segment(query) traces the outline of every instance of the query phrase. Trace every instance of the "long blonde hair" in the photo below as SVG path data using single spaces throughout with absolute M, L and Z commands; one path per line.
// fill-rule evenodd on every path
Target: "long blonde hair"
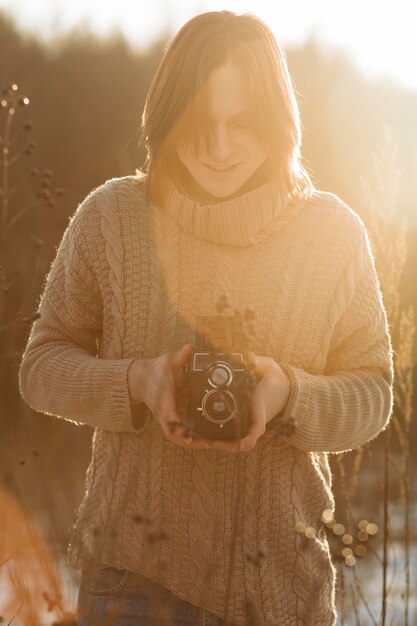
M 299 111 L 283 48 L 278 43 L 270 30 L 262 20 L 251 13 L 238 14 L 225 10 L 200 14 L 188 21 L 167 44 L 163 58 L 156 72 L 149 90 L 142 115 L 140 142 L 147 149 L 146 171 L 148 176 L 150 200 L 159 203 L 165 181 L 175 178 L 178 161 L 175 148 L 178 142 L 190 139 L 197 143 L 201 133 L 206 134 L 207 125 L 203 123 L 207 118 L 206 100 L 204 92 L 205 85 L 211 72 L 229 60 L 236 61 L 246 74 L 251 90 L 254 106 L 254 129 L 260 142 L 268 146 L 268 152 L 272 165 L 273 178 L 279 179 L 283 192 L 295 198 L 310 198 L 313 191 L 313 185 L 308 173 L 301 163 L 301 125 Z

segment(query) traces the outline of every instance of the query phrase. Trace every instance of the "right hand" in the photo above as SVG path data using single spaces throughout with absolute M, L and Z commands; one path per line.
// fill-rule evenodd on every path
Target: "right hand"
M 179 426 L 173 428 L 173 424 L 181 422 L 176 410 L 176 388 L 181 384 L 183 376 L 183 368 L 189 361 L 193 352 L 193 347 L 189 344 L 185 344 L 180 350 L 170 353 L 165 353 L 159 357 L 148 359 L 138 359 L 132 362 L 128 370 L 128 383 L 130 396 L 134 403 L 145 403 L 149 408 L 161 427 L 166 439 L 178 445 L 190 448 L 208 448 L 213 446 L 210 441 L 202 439 L 193 439 L 187 435 L 186 429 Z

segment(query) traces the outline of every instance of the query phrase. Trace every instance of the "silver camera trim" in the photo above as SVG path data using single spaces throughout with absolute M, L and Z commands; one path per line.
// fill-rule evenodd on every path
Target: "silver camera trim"
M 233 371 L 244 371 L 243 355 L 240 351 L 235 353 L 216 353 L 216 357 L 222 357 L 220 356 L 229 357 L 238 357 L 238 360 L 241 361 L 242 365 L 241 367 L 233 364 Z M 196 367 L 196 360 L 199 355 L 208 355 L 212 353 L 205 351 L 200 351 L 193 354 L 193 360 L 192 365 L 193 371 L 198 371 L 203 372 L 207 368 Z M 228 363 L 227 363 L 230 368 L 232 366 Z
M 208 398 L 214 393 L 218 392 L 220 388 L 215 388 L 206 393 L 202 400 L 201 410 L 206 418 L 211 422 L 217 424 L 221 427 L 233 418 L 237 411 L 237 404 L 234 395 L 229 391 L 224 389 L 220 390 L 225 394 L 229 395 L 232 399 L 235 408 L 229 417 L 225 419 L 220 420 L 213 419 L 207 412 L 205 406 Z
M 232 383 L 233 379 L 233 371 L 229 364 L 221 360 L 217 360 L 212 363 L 208 369 L 208 383 L 215 389 L 223 388 L 228 386 Z M 223 385 L 216 385 L 212 378 L 213 373 L 217 368 L 222 368 L 228 373 L 228 378 L 227 382 Z

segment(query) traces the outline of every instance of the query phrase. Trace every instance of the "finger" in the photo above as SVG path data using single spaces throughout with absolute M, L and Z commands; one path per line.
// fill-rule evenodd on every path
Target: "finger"
M 262 357 L 257 355 L 251 351 L 245 351 L 245 366 L 259 377 L 268 375 L 275 372 L 277 368 L 277 364 L 271 357 L 263 356 Z
M 265 433 L 265 426 L 264 411 L 263 407 L 258 407 L 256 415 L 260 416 L 251 421 L 247 434 L 239 440 L 228 441 L 222 440 L 215 440 L 215 447 L 231 452 L 247 452 L 254 448 L 259 437 Z
M 244 446 L 251 445 L 253 441 L 256 442 L 258 438 L 264 434 L 266 429 L 266 420 L 265 407 L 262 401 L 251 400 L 253 401 L 250 404 L 250 411 L 252 416 L 247 434 L 240 440 Z
M 245 452 L 248 450 L 242 444 L 242 440 L 213 440 L 213 446 L 214 448 L 223 450 L 227 452 L 231 452 L 235 453 L 240 452 Z
M 186 440 L 186 444 L 189 448 L 202 449 L 208 449 L 213 448 L 213 442 L 211 441 L 199 439 L 195 439 L 189 438 L 190 439 Z
M 246 436 L 240 440 L 240 447 L 242 451 L 249 451 L 255 446 L 257 441 L 262 434 L 264 434 L 265 430 L 260 424 L 252 424 Z
M 177 445 L 191 449 L 207 449 L 213 447 L 211 441 L 200 439 L 194 439 L 185 434 L 181 434 L 181 428 L 174 431 L 167 429 L 164 433 L 167 439 L 171 442 Z
M 190 437 L 185 434 L 185 428 L 179 426 L 172 428 L 171 426 L 172 422 L 167 425 L 161 425 L 165 438 L 172 443 L 185 447 L 190 447 L 192 440 Z
M 167 439 L 173 441 L 179 439 L 185 439 L 183 433 L 184 433 L 184 429 L 180 420 L 175 416 L 164 416 L 159 418 L 159 422 L 162 430 L 164 434 Z
M 158 416 L 158 420 L 165 436 L 169 440 L 175 443 L 184 444 L 184 440 L 189 436 L 187 432 L 187 426 L 183 419 L 177 414 L 175 396 L 171 385 L 165 391 L 160 401 Z

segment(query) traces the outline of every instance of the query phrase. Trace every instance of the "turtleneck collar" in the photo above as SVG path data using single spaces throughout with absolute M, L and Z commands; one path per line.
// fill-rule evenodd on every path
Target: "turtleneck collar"
M 239 196 L 217 202 L 205 203 L 179 190 L 173 183 L 169 183 L 166 190 L 164 207 L 182 228 L 196 237 L 218 243 L 239 246 L 254 245 L 266 239 L 279 230 L 287 222 L 290 217 L 304 205 L 304 200 L 295 203 L 281 193 L 279 181 L 274 180 L 262 184 Z

